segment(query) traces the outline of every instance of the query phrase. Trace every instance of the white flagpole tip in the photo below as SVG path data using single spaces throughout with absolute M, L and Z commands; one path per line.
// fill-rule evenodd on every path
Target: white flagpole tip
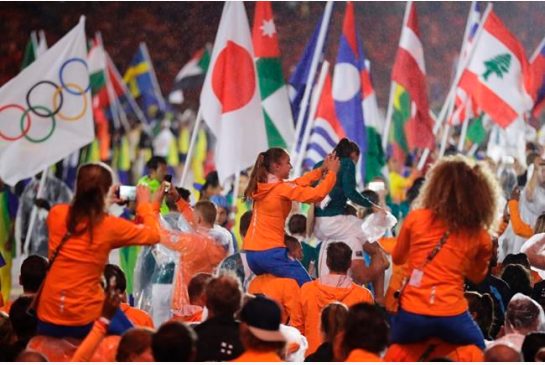
M 86 18 L 85 15 L 81 15 L 79 19 L 79 23 L 85 23 Z

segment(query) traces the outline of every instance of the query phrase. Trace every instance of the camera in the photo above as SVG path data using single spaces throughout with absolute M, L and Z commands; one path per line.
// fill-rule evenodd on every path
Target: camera
M 134 186 L 121 185 L 117 191 L 116 194 L 118 199 L 125 201 L 135 201 L 136 199 L 136 187 Z

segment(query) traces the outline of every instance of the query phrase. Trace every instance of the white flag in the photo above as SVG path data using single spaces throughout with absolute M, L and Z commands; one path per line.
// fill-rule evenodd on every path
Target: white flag
M 203 118 L 217 138 L 215 161 L 219 177 L 221 183 L 238 172 L 253 165 L 259 153 L 266 150 L 268 146 L 262 110 L 253 50 L 250 29 L 243 3 L 238 1 L 225 3 L 213 50 L 211 62 L 206 76 L 200 100 Z
M 24 70 L 0 89 L 0 178 L 12 186 L 19 181 L 32 176 L 91 142 L 94 137 L 89 73 L 86 60 L 87 56 L 85 30 L 85 18 L 81 17 L 79 24 Z

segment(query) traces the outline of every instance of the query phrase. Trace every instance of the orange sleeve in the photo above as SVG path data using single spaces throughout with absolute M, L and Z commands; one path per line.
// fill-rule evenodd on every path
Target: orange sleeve
M 490 235 L 485 231 L 483 230 L 479 237 L 479 247 L 478 251 L 476 255 L 471 262 L 468 263 L 468 269 L 465 275 L 469 280 L 475 283 L 481 282 L 485 277 L 487 273 L 489 268 L 489 264 L 492 253 L 492 243 Z
M 322 170 L 320 167 L 309 172 L 298 178 L 293 181 L 296 184 L 300 186 L 308 186 L 322 177 Z
M 410 245 L 410 239 L 411 233 L 410 231 L 413 218 L 416 213 L 413 212 L 408 215 L 403 223 L 397 239 L 397 242 L 392 252 L 392 260 L 395 265 L 403 265 L 406 261 L 408 257 Z
M 151 203 L 142 203 L 137 206 L 137 216 L 141 218 L 143 224 L 135 224 L 123 218 L 111 217 L 112 231 L 115 232 L 114 248 L 130 245 L 146 245 L 158 243 L 160 241 L 159 224 L 156 212 L 155 214 Z
M 519 201 L 515 200 L 509 200 L 508 205 L 510 214 L 510 218 L 512 225 L 514 233 L 522 237 L 526 238 L 530 238 L 533 234 L 533 228 L 521 219 L 519 208 Z
M 497 230 L 497 236 L 500 237 L 504 233 L 508 226 L 509 222 L 505 222 L 502 218 L 502 220 Z
M 315 187 L 296 185 L 298 184 L 287 182 L 282 184 L 281 188 L 278 193 L 282 196 L 291 200 L 306 203 L 313 203 L 321 201 L 333 188 L 336 182 L 336 174 L 330 171 L 329 171 L 324 179 Z
M 183 199 L 180 198 L 176 203 L 177 207 L 184 217 L 189 223 L 193 223 L 194 221 L 193 210 L 191 206 L 188 202 Z
M 284 302 L 286 307 L 289 312 L 290 318 L 289 324 L 293 327 L 297 328 L 304 335 L 304 327 L 300 289 L 297 283 L 290 279 L 290 283 L 286 287 L 284 293 Z
M 105 325 L 96 320 L 91 330 L 80 345 L 70 360 L 72 362 L 89 362 L 98 347 L 105 336 L 107 329 Z

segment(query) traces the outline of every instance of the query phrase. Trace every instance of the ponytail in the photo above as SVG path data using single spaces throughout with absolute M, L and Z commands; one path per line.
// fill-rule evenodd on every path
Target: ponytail
M 267 183 L 267 175 L 272 172 L 271 167 L 273 163 L 279 163 L 282 158 L 288 155 L 284 149 L 278 148 L 270 148 L 265 152 L 261 152 L 258 156 L 255 163 L 250 176 L 249 180 L 248 185 L 244 193 L 245 200 L 251 199 L 253 194 L 256 192 L 258 183 Z
M 322 311 L 321 316 L 321 329 L 325 336 L 325 342 L 332 343 L 337 334 L 343 330 L 345 326 L 346 320 L 348 316 L 348 310 L 347 306 L 342 303 L 338 302 L 332 302 L 325 307 Z
M 345 158 L 350 157 L 351 154 L 355 152 L 359 155 L 360 154 L 360 150 L 357 144 L 356 143 L 351 141 L 347 138 L 342 138 L 338 143 L 333 152 L 335 153 L 337 157 L 341 158 Z

